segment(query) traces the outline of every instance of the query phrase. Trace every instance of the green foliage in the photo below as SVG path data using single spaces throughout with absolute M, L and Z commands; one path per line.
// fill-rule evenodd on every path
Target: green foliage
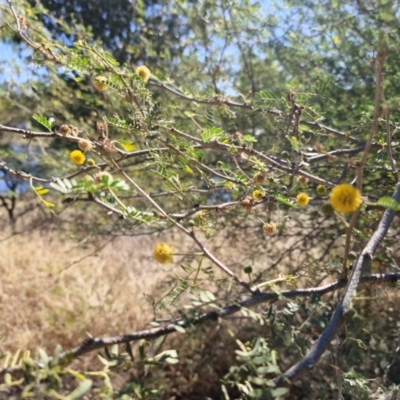
M 290 389 L 284 388 L 275 388 L 272 377 L 278 375 L 280 372 L 277 362 L 277 356 L 276 352 L 270 349 L 265 339 L 259 337 L 251 343 L 244 344 L 238 341 L 241 350 L 236 350 L 238 366 L 232 366 L 224 379 L 225 384 L 231 384 L 236 386 L 245 398 L 275 398 L 287 394 Z M 225 398 L 230 398 L 226 393 Z
M 55 122 L 53 121 L 51 121 L 44 116 L 36 114 L 35 113 L 32 117 L 33 119 L 46 128 L 50 131 L 51 131 L 55 124 Z
M 400 211 L 400 204 L 391 198 L 387 197 L 383 197 L 378 200 L 377 205 L 381 206 L 385 208 L 391 209 L 395 211 Z

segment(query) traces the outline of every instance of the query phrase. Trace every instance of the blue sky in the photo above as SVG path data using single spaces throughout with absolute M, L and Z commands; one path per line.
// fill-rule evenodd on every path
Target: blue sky
M 0 40 L 0 84 L 7 83 L 12 79 L 14 83 L 23 83 L 34 77 L 34 71 L 37 71 L 37 67 L 32 64 L 27 68 L 26 64 L 22 60 L 20 55 L 15 46 L 11 44 L 2 42 Z M 22 54 L 25 59 L 30 53 L 30 49 L 25 49 Z

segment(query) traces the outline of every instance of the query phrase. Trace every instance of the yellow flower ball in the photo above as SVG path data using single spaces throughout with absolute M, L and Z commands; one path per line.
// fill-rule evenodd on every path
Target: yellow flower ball
M 318 185 L 316 190 L 318 195 L 323 196 L 326 192 L 326 187 L 322 185 Z
M 82 152 L 81 150 L 75 150 L 70 153 L 70 160 L 75 164 L 80 165 L 84 163 L 85 161 L 85 156 Z
M 321 205 L 323 206 L 321 207 L 322 211 L 323 214 L 329 217 L 330 216 L 334 214 L 334 210 L 331 204 L 331 203 L 328 202 Z
M 373 261 L 372 263 L 372 267 L 375 268 L 380 268 L 381 266 L 381 265 L 380 261 Z
M 338 212 L 345 213 L 349 213 L 354 211 L 360 206 L 362 202 L 361 195 L 358 189 L 349 184 L 341 184 L 332 189 L 330 196 L 330 202 L 334 210 Z
M 102 92 L 108 89 L 108 85 L 106 83 L 107 79 L 103 76 L 99 76 L 95 78 L 93 82 L 94 87 L 99 91 Z
M 309 196 L 305 193 L 299 193 L 296 198 L 296 204 L 302 207 L 306 206 L 309 202 Z
M 151 74 L 149 69 L 145 66 L 144 65 L 136 68 L 136 74 L 140 76 L 143 81 L 147 82 L 149 79 Z
M 173 248 L 169 245 L 165 243 L 158 243 L 155 247 L 153 254 L 154 258 L 157 262 L 161 264 L 165 264 L 169 263 L 173 261 Z
M 259 201 L 264 197 L 265 193 L 264 191 L 257 189 L 258 190 L 254 190 L 252 194 L 252 197 L 254 201 Z

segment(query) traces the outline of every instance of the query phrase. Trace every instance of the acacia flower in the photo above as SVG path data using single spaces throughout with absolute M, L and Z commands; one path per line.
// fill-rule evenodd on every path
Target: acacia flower
M 159 243 L 155 246 L 153 254 L 154 258 L 157 262 L 161 264 L 165 264 L 169 263 L 173 261 L 173 248 L 169 245 L 165 243 Z
M 330 216 L 334 214 L 334 210 L 331 204 L 332 203 L 327 202 L 323 204 L 322 205 L 322 213 L 327 216 Z
M 147 82 L 149 79 L 151 74 L 149 69 L 145 66 L 144 65 L 136 68 L 136 74 L 140 76 L 141 79 L 145 82 Z
M 111 174 L 109 172 L 105 171 L 101 171 L 94 175 L 94 183 L 97 184 L 101 183 L 103 178 L 103 177 L 107 177 L 107 183 L 109 184 L 112 182 L 113 178 Z
M 326 193 L 326 187 L 322 185 L 318 185 L 316 190 L 318 195 L 322 196 L 323 195 Z
M 78 147 L 84 152 L 86 152 L 92 150 L 93 146 L 91 142 L 91 141 L 84 139 L 80 139 L 78 142 Z
M 263 197 L 265 194 L 265 192 L 261 190 L 257 189 L 253 191 L 252 196 L 253 200 L 256 201 L 260 201 Z
M 71 128 L 68 134 L 75 137 L 79 136 L 79 132 L 80 133 L 78 128 L 76 127 L 71 126 Z
M 254 202 L 252 198 L 253 197 L 247 196 L 240 201 L 240 205 L 244 208 L 249 212 L 253 212 Z
M 253 182 L 256 184 L 260 184 L 264 183 L 266 178 L 265 174 L 261 172 L 257 172 L 253 177 Z
M 265 223 L 263 226 L 263 232 L 267 235 L 272 235 L 277 231 L 277 227 L 275 223 L 273 222 L 268 222 L 270 223 Z
M 63 135 L 64 136 L 68 135 L 70 132 L 70 127 L 68 125 L 64 124 L 62 124 L 59 128 L 59 133 Z
M 85 156 L 82 152 L 81 150 L 75 150 L 70 153 L 70 160 L 74 163 L 78 165 L 80 165 L 84 163 L 85 161 Z
M 330 163 L 335 163 L 338 159 L 338 157 L 334 155 L 328 155 L 327 160 Z
M 95 78 L 93 82 L 94 87 L 99 91 L 102 92 L 108 89 L 108 87 L 106 83 L 107 79 L 103 76 L 99 76 Z
M 299 206 L 303 207 L 307 205 L 309 202 L 309 196 L 305 193 L 299 193 L 296 198 L 296 202 Z
M 338 212 L 347 213 L 355 211 L 361 204 L 362 202 L 361 196 L 359 190 L 354 187 L 350 184 L 341 184 L 332 189 L 330 196 L 330 202 L 333 208 Z
M 304 186 L 308 184 L 309 180 L 307 177 L 302 176 L 298 176 L 297 178 L 297 182 L 301 185 Z

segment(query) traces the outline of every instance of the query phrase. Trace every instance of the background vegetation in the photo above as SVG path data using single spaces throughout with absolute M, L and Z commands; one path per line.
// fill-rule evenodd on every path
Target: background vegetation
M 18 0 L 1 2 L 0 126 L 1 216 L 0 307 L 3 324 L 0 330 L 0 398 L 196 399 L 290 398 L 295 399 L 396 399 L 400 382 L 398 301 L 399 257 L 398 217 L 400 194 L 398 179 L 399 61 L 399 4 L 394 1 L 298 1 L 253 3 L 248 1 L 55 1 Z M 330 190 L 346 182 L 360 189 L 363 204 L 352 213 L 335 212 L 330 205 Z M 153 251 L 164 242 L 165 258 Z M 302 205 L 297 196 L 302 192 L 309 201 Z

